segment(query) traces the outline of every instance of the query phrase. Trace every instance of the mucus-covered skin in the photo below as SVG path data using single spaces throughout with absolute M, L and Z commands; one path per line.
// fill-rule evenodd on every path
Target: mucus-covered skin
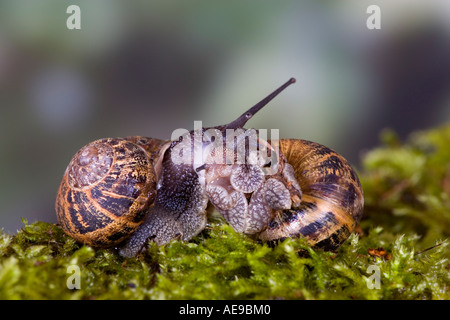
M 254 129 L 244 130 L 244 125 L 258 111 L 296 79 L 291 79 L 231 123 L 210 128 L 203 128 L 188 132 L 175 141 L 166 141 L 143 137 L 111 138 L 94 141 L 83 148 L 74 156 L 65 173 L 58 192 L 56 206 L 58 220 L 65 232 L 80 242 L 96 247 L 118 246 L 121 255 L 131 257 L 142 251 L 149 240 L 161 245 L 176 239 L 187 241 L 198 234 L 205 226 L 207 221 L 206 208 L 209 200 L 235 230 L 269 243 L 275 243 L 288 237 L 304 237 L 313 245 L 330 250 L 337 248 L 351 233 L 361 218 L 364 203 L 363 192 L 356 173 L 344 158 L 329 148 L 313 142 L 297 139 L 283 139 L 279 141 L 266 141 L 260 138 L 250 139 Z M 235 140 L 229 145 L 228 133 L 231 129 Z M 180 163 L 180 151 L 185 156 Z
M 208 201 L 197 172 L 193 163 L 193 152 L 189 162 L 176 164 L 172 160 L 172 152 L 176 152 L 176 148 L 178 141 L 170 143 L 170 145 L 162 156 L 161 171 L 156 192 L 157 196 L 154 204 L 150 209 L 143 224 L 131 236 L 124 246 L 120 247 L 120 254 L 129 257 L 134 256 L 142 250 L 148 240 L 151 240 L 160 245 L 166 244 L 174 239 L 189 240 L 203 230 L 207 221 L 206 208 Z M 192 131 L 189 135 L 193 135 Z

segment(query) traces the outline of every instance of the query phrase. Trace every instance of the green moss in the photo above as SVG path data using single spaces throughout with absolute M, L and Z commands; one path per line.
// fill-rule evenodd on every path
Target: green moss
M 146 252 L 137 258 L 127 259 L 119 256 L 114 249 L 98 250 L 77 244 L 74 240 L 66 236 L 58 226 L 44 222 L 24 223 L 23 228 L 14 235 L 0 234 L 0 299 L 450 299 L 450 266 L 449 261 L 450 201 L 450 126 L 415 134 L 405 143 L 401 143 L 392 132 L 383 132 L 383 145 L 365 155 L 359 174 L 365 191 L 365 216 L 357 233 L 353 234 L 337 252 L 326 252 L 310 248 L 302 239 L 288 240 L 272 249 L 233 231 L 221 218 L 214 218 L 203 232 L 189 243 L 175 241 L 161 248 L 151 244 Z M 68 289 L 72 274 L 69 267 L 74 265 L 80 268 L 80 289 Z M 370 286 L 376 283 L 379 274 L 379 288 Z M 383 248 L 376 253 L 370 249 Z
M 363 171 L 360 178 L 365 192 L 365 216 L 367 223 L 363 222 L 363 225 L 381 225 L 393 233 L 418 233 L 421 237 L 420 245 L 424 247 L 433 245 L 436 240 L 450 237 L 450 125 L 437 129 L 413 134 L 407 144 L 401 144 L 392 132 L 383 132 L 385 145 L 368 153 L 363 160 Z

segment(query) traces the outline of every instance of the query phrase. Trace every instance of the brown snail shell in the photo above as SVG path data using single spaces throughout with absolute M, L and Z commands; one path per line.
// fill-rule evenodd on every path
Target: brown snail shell
M 363 211 L 364 200 L 362 187 L 355 171 L 343 157 L 331 149 L 317 143 L 299 139 L 281 139 L 279 148 L 286 158 L 287 163 L 291 164 L 293 168 L 302 192 L 302 200 L 299 207 L 283 211 L 272 220 L 267 229 L 258 235 L 261 240 L 270 242 L 290 237 L 305 237 L 311 245 L 329 250 L 334 250 L 342 244 L 354 230 L 361 218 Z
M 341 155 L 323 145 L 299 139 L 283 139 L 279 141 L 279 153 L 275 153 L 281 165 L 277 171 L 267 175 L 263 173 L 264 163 L 244 164 L 211 164 L 178 163 L 172 162 L 172 155 L 177 154 L 180 141 L 166 141 L 138 136 L 123 138 L 111 138 L 94 141 L 77 152 L 67 168 L 58 191 L 56 203 L 57 218 L 65 232 L 78 241 L 96 247 L 110 247 L 124 243 L 119 254 L 130 257 L 139 254 L 149 239 L 163 245 L 174 239 L 189 240 L 204 228 L 207 220 L 206 207 L 209 200 L 236 231 L 245 233 L 266 242 L 273 243 L 289 237 L 305 237 L 311 245 L 334 251 L 354 230 L 362 216 L 364 201 L 362 188 L 355 171 Z M 229 124 L 210 128 L 221 132 L 223 138 L 228 129 L 240 130 L 250 118 L 289 85 L 295 82 L 293 78 Z M 258 146 L 270 148 L 271 141 L 258 140 Z M 189 144 L 189 151 L 195 150 L 195 144 Z M 192 130 L 186 137 L 196 137 Z
M 157 176 L 152 158 L 164 142 L 160 140 L 141 137 L 131 137 L 127 139 L 117 138 L 100 139 L 90 143 L 78 151 L 69 164 L 66 170 L 59 188 L 56 201 L 56 209 L 58 222 L 66 233 L 78 241 L 96 247 L 110 247 L 118 244 L 127 238 L 142 222 L 149 208 L 154 202 L 156 195 Z

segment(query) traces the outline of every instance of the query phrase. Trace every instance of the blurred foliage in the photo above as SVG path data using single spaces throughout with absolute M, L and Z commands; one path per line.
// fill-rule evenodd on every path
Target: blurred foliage
M 423 246 L 429 246 L 440 237 L 450 237 L 450 148 L 450 124 L 437 129 L 412 134 L 407 144 L 403 145 L 393 131 L 385 130 L 382 135 L 384 147 L 373 150 L 366 155 L 363 161 L 363 172 L 360 177 L 365 190 L 365 216 L 369 224 L 381 224 L 393 232 L 414 232 L 420 235 Z
M 175 241 L 161 248 L 151 243 L 147 250 L 137 258 L 127 259 L 119 256 L 114 249 L 96 250 L 79 244 L 65 235 L 57 225 L 40 221 L 30 224 L 24 220 L 24 227 L 15 235 L 0 234 L 0 299 L 446 299 L 450 299 L 449 227 L 450 223 L 450 125 L 437 129 L 413 134 L 408 142 L 402 144 L 393 132 L 385 131 L 382 136 L 384 145 L 365 154 L 360 174 L 366 201 L 365 217 L 357 231 L 335 252 L 326 252 L 309 247 L 302 239 L 288 239 L 274 248 L 263 245 L 235 232 L 219 218 L 213 218 L 206 229 L 188 243 Z M 67 290 L 68 266 L 79 265 L 81 272 L 81 290 Z M 372 265 L 380 269 L 380 288 L 369 289 L 372 274 Z
M 214 126 L 231 121 L 290 77 L 296 77 L 297 83 L 251 120 L 247 127 L 278 129 L 282 138 L 300 138 L 321 143 L 338 151 L 354 164 L 360 163 L 359 152 L 376 146 L 378 134 L 383 127 L 393 127 L 402 139 L 412 131 L 434 126 L 450 118 L 449 97 L 450 79 L 449 0 L 409 1 L 358 0 L 318 1 L 314 0 L 284 1 L 262 0 L 256 1 L 178 1 L 56 0 L 0 0 L 0 226 L 12 234 L 22 227 L 17 216 L 54 222 L 54 199 L 62 175 L 73 154 L 85 144 L 98 138 L 137 135 L 168 139 L 176 128 L 192 129 L 194 120 L 202 120 L 205 126 Z M 382 9 L 382 29 L 367 30 L 367 6 L 378 3 Z M 81 10 L 81 30 L 68 30 L 66 25 L 68 5 L 79 5 Z

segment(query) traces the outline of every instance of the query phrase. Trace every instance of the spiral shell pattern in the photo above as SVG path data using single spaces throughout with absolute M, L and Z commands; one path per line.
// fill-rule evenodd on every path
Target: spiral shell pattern
M 340 246 L 354 230 L 361 218 L 364 204 L 363 191 L 357 175 L 346 159 L 331 149 L 317 143 L 299 139 L 281 139 L 279 148 L 286 158 L 287 162 L 292 165 L 303 195 L 301 204 L 298 208 L 282 211 L 259 236 L 262 241 L 274 242 L 289 237 L 305 237 L 312 245 L 329 250 L 333 250 Z
M 144 147 L 125 139 L 117 138 L 108 138 L 94 141 L 78 151 L 69 164 L 67 168 L 59 188 L 56 203 L 57 218 L 64 231 L 79 242 L 88 244 L 94 247 L 109 247 L 118 244 L 131 235 L 142 222 L 149 208 L 155 200 L 157 179 L 149 153 Z M 155 148 L 161 144 L 157 143 L 149 146 Z M 147 141 L 140 141 L 143 146 Z

